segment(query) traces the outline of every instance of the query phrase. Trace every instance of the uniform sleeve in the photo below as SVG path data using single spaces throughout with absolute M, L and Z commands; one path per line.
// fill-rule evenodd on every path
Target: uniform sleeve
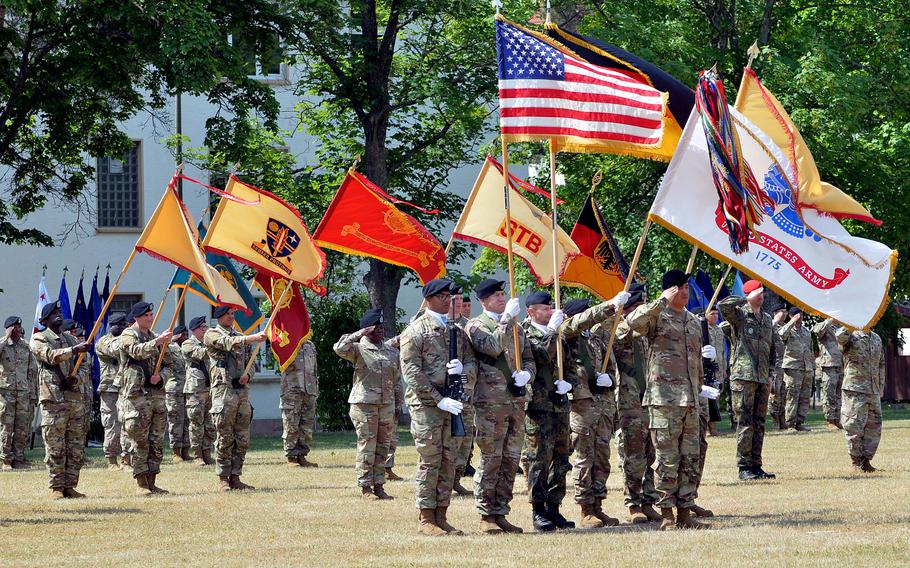
M 829 332 L 832 331 L 833 325 L 833 320 L 829 319 L 826 319 L 813 326 L 811 331 L 816 335 L 819 341 L 822 341 Z
M 747 303 L 746 299 L 734 296 L 730 296 L 717 303 L 717 308 L 723 317 L 725 321 L 730 322 L 734 329 L 738 329 L 742 326 L 743 318 L 743 314 L 739 307 Z
M 839 327 L 835 333 L 835 337 L 839 346 L 841 351 L 845 353 L 848 347 L 852 341 L 852 333 L 847 328 L 843 327 Z
M 498 357 L 503 351 L 503 345 L 506 326 L 500 324 L 491 332 L 484 326 L 482 322 L 476 320 L 469 322 L 465 331 L 471 346 L 474 350 L 490 357 Z
M 341 358 L 356 364 L 356 361 L 359 356 L 359 344 L 357 334 L 343 334 L 333 346 L 334 352 Z
M 402 334 L 400 356 L 400 362 L 402 375 L 407 386 L 415 392 L 422 405 L 435 406 L 443 397 L 430 382 L 429 378 L 423 370 L 421 365 L 422 357 L 422 343 L 423 339 L 420 334 L 407 331 Z
M 669 301 L 663 297 L 650 303 L 638 307 L 626 318 L 631 329 L 650 340 L 653 340 L 656 332 L 660 314 L 668 305 Z
M 887 369 L 885 353 L 885 347 L 884 342 L 881 342 L 881 347 L 879 350 L 880 355 L 878 367 L 879 377 L 879 384 L 882 385 L 878 394 L 880 398 L 884 393 L 884 389 L 886 384 L 887 376 Z
M 57 365 L 66 360 L 70 359 L 74 355 L 72 347 L 66 347 L 58 349 L 52 349 L 44 337 L 33 336 L 30 343 L 30 348 L 37 361 L 50 365 Z
M 101 355 L 111 358 L 116 358 L 117 354 L 113 351 L 112 347 L 114 336 L 106 335 L 97 341 L 95 345 L 96 352 Z
M 193 343 L 188 340 L 183 343 L 181 350 L 187 360 L 199 361 L 203 361 L 207 353 L 205 346 L 201 343 Z
M 567 338 L 574 337 L 602 322 L 611 316 L 615 314 L 615 308 L 610 302 L 603 302 L 590 308 L 579 314 L 570 317 L 565 320 L 560 327 L 561 334 Z
M 461 355 L 461 361 L 463 365 L 463 372 L 467 377 L 469 385 L 475 385 L 478 371 L 475 355 L 467 334 L 465 334 L 465 344 L 466 348 Z M 466 333 L 459 327 L 458 329 L 460 333 Z M 472 386 L 470 390 L 474 390 Z
M 133 359 L 140 360 L 144 360 L 149 359 L 158 355 L 158 350 L 154 339 L 146 342 L 139 342 L 138 337 L 125 331 L 120 337 L 121 348 Z
M 159 370 L 159 375 L 163 383 L 176 376 L 176 360 L 170 346 L 172 344 L 168 344 L 164 351 L 164 355 L 162 359 L 162 364 Z
M 214 348 L 224 352 L 231 352 L 236 346 L 243 345 L 245 336 L 232 336 L 225 333 L 209 333 L 207 331 L 203 338 L 203 342 L 206 347 L 214 347 Z
M 780 338 L 784 344 L 789 340 L 791 333 L 794 328 L 795 324 L 794 320 L 791 319 L 779 329 L 778 334 Z
M 530 373 L 532 379 L 536 373 L 536 365 L 533 352 L 531 348 L 531 340 L 525 335 L 521 355 L 522 369 Z
M 404 386 L 399 373 L 395 385 L 394 395 L 395 403 L 395 410 L 402 408 L 404 404 Z

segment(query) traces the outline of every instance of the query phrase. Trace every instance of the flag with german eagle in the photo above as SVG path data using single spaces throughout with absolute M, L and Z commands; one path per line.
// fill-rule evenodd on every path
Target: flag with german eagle
M 622 290 L 629 271 L 629 266 L 618 247 L 606 222 L 595 203 L 593 196 L 589 194 L 583 206 L 570 236 L 582 254 L 572 257 L 560 278 L 562 284 L 584 289 L 605 300 L 613 297 Z
M 311 329 L 310 318 L 298 283 L 284 278 L 274 278 L 260 271 L 256 276 L 254 282 L 261 289 L 272 304 L 272 312 L 275 316 L 268 328 L 268 338 L 271 349 L 282 372 L 293 362 L 301 346 L 312 334 Z M 284 293 L 288 286 L 292 287 L 289 293 Z M 275 304 L 280 301 L 280 305 Z

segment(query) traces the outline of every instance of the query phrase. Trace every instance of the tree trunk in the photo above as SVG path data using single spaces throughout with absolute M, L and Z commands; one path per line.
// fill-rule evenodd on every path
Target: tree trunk
M 763 18 L 758 40 L 759 45 L 768 45 L 770 38 L 770 33 L 773 22 L 772 19 L 772 11 L 775 1 L 776 0 L 766 0 L 763 14 Z

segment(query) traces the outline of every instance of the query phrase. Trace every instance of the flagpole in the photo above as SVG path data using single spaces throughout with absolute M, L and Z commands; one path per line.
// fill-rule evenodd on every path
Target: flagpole
M 699 249 L 697 244 L 693 245 L 691 253 L 685 270 L 686 274 L 691 274 L 694 267 L 694 265 Z
M 508 154 L 508 144 L 503 136 L 501 142 L 502 153 L 503 157 L 502 166 L 505 212 L 505 217 L 507 244 L 507 260 L 509 276 L 510 298 L 516 298 L 513 252 L 513 237 L 511 224 L 510 203 L 510 186 Z M 521 356 L 519 344 L 518 327 L 518 322 L 516 321 L 512 324 L 514 351 L 514 367 L 516 371 L 521 370 Z
M 719 296 L 721 289 L 723 285 L 730 273 L 732 269 L 732 265 L 728 263 L 726 270 L 715 288 L 714 293 L 709 303 L 705 309 L 705 314 L 712 309 Z
M 271 313 L 263 331 L 267 331 L 272 324 L 274 319 L 276 316 L 288 293 L 297 283 L 293 281 L 289 280 L 285 289 L 279 298 L 278 302 L 273 305 Z M 259 341 L 256 345 L 246 366 L 241 376 L 242 377 L 250 372 L 263 341 Z
M 554 140 L 550 138 L 549 143 L 550 189 L 553 255 L 554 293 L 555 310 L 561 310 L 560 278 L 560 269 L 558 255 L 558 236 L 557 213 L 556 191 L 557 187 L 556 182 L 556 156 Z M 561 331 L 558 327 L 556 331 L 556 342 L 558 379 L 562 382 L 564 375 L 563 348 Z M 549 22 L 549 1 L 548 8 L 547 18 Z
M 168 295 L 170 291 L 170 288 L 167 288 L 158 306 L 150 329 L 154 329 L 157 325 L 158 321 L 160 317 L 163 312 L 163 308 L 166 302 Z
M 630 288 L 633 276 L 635 273 L 651 224 L 651 219 L 648 218 L 645 224 L 636 249 L 634 255 L 629 271 L 629 275 L 625 283 L 623 291 L 628 292 Z M 601 373 L 605 373 L 610 359 L 610 354 L 614 343 L 616 331 L 619 325 L 622 314 L 620 306 L 613 321 L 612 328 L 605 353 L 604 360 L 601 367 Z
M 172 331 L 186 299 L 187 292 L 196 275 L 190 274 L 187 284 L 182 290 L 173 315 L 169 323 L 168 332 Z M 160 351 L 153 374 L 158 374 L 162 364 L 167 345 L 163 345 Z

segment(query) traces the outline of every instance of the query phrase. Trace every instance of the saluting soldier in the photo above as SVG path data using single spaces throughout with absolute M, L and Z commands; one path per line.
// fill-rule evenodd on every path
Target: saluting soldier
M 84 454 L 83 422 L 85 414 L 78 378 L 71 376 L 77 355 L 86 352 L 91 346 L 87 343 L 77 343 L 73 338 L 62 331 L 63 318 L 58 301 L 44 305 L 39 322 L 46 328 L 31 335 L 30 348 L 38 363 L 39 400 L 42 414 L 42 430 L 52 499 L 86 497 L 76 490 Z
M 782 364 L 786 393 L 785 421 L 789 432 L 809 431 L 804 424 L 808 411 L 814 377 L 815 365 L 811 333 L 803 324 L 803 313 L 798 307 L 792 307 L 789 311 L 790 320 L 779 329 L 779 336 L 785 346 Z
M 882 425 L 881 398 L 886 380 L 886 368 L 883 345 L 880 337 L 874 331 L 850 331 L 842 327 L 836 331 L 836 338 L 843 357 L 844 369 L 844 376 L 840 419 L 845 433 L 848 451 L 854 467 L 868 474 L 877 470 L 871 463 L 880 441 Z
M 462 413 L 463 403 L 447 396 L 446 387 L 449 377 L 466 376 L 469 387 L 473 387 L 476 376 L 474 355 L 468 338 L 464 331 L 455 326 L 457 358 L 449 358 L 449 331 L 446 324 L 451 295 L 462 292 L 450 279 L 433 279 L 424 286 L 423 295 L 428 306 L 423 314 L 415 318 L 400 336 L 400 354 L 401 372 L 407 385 L 406 399 L 411 415 L 411 431 L 418 454 L 416 480 L 416 504 L 419 511 L 418 533 L 437 536 L 449 533 L 463 534 L 447 522 L 447 510 L 450 503 L 455 471 L 456 449 L 451 432 L 452 416 Z
M 815 325 L 812 329 L 817 338 L 820 352 L 819 361 L 822 377 L 823 408 L 828 430 L 836 430 L 841 428 L 840 414 L 841 400 L 841 392 L 843 377 L 843 360 L 841 351 L 836 338 L 836 327 L 832 318 L 828 318 Z
M 183 388 L 186 404 L 189 446 L 192 450 L 195 465 L 200 466 L 215 464 L 212 453 L 216 433 L 211 413 L 212 404 L 208 352 L 203 342 L 204 335 L 208 328 L 206 316 L 198 316 L 191 319 L 188 326 L 191 334 L 182 344 L 181 348 L 186 364 L 186 381 Z
M 536 371 L 533 355 L 523 329 L 518 329 L 518 356 L 522 366 L 516 370 L 514 336 L 521 302 L 517 297 L 506 300 L 504 280 L 485 279 L 477 286 L 475 293 L 483 308 L 482 313 L 469 321 L 465 329 L 474 351 L 477 365 L 477 378 L 472 397 L 475 415 L 476 441 L 480 454 L 480 461 L 475 473 L 474 488 L 476 508 L 481 517 L 479 528 L 481 533 L 494 534 L 503 532 L 520 533 L 524 530 L 505 519 L 511 510 L 514 482 L 522 450 L 527 392 L 526 386 Z
M 95 348 L 100 363 L 100 379 L 98 391 L 100 402 L 100 413 L 104 433 L 103 450 L 110 470 L 118 470 L 122 469 L 117 459 L 122 455 L 121 433 L 122 425 L 119 410 L 119 390 L 117 376 L 119 369 L 119 337 L 126 328 L 126 315 L 122 313 L 113 313 L 109 319 L 109 332 L 99 339 L 96 343 Z
M 240 335 L 233 329 L 235 309 L 223 305 L 214 309 L 213 314 L 219 325 L 207 330 L 202 338 L 208 352 L 212 403 L 211 412 L 216 432 L 215 446 L 216 454 L 216 468 L 222 491 L 256 489 L 240 480 L 249 444 L 252 409 L 249 400 L 249 382 L 252 377 L 251 373 L 243 374 L 251 355 L 246 346 L 266 339 L 266 331 L 250 335 Z
M 4 321 L 5 335 L 0 345 L 0 466 L 4 470 L 26 468 L 30 465 L 25 456 L 34 411 L 32 401 L 37 391 L 38 364 L 23 336 L 22 319 L 17 316 L 11 316 Z
M 393 430 L 396 426 L 395 390 L 400 378 L 398 350 L 390 340 L 385 342 L 381 308 L 366 310 L 359 323 L 360 330 L 351 334 L 342 335 L 333 347 L 336 354 L 354 365 L 352 389 L 348 398 L 350 409 L 349 414 L 357 432 L 357 450 L 355 466 L 358 485 L 365 500 L 393 499 L 383 489 L 386 479 L 386 462 Z
M 294 360 L 286 369 L 282 376 L 280 405 L 282 416 L 284 449 L 289 467 L 319 467 L 316 463 L 306 460 L 311 448 L 315 425 L 318 391 L 317 353 L 313 343 L 307 339 L 301 346 Z
M 170 441 L 173 463 L 180 463 L 190 459 L 188 439 L 188 425 L 186 405 L 186 398 L 183 391 L 185 387 L 187 364 L 181 349 L 181 345 L 188 337 L 187 326 L 179 325 L 174 328 L 172 341 L 168 343 L 167 347 L 173 373 L 168 379 L 165 385 L 165 398 L 167 413 L 168 436 Z

